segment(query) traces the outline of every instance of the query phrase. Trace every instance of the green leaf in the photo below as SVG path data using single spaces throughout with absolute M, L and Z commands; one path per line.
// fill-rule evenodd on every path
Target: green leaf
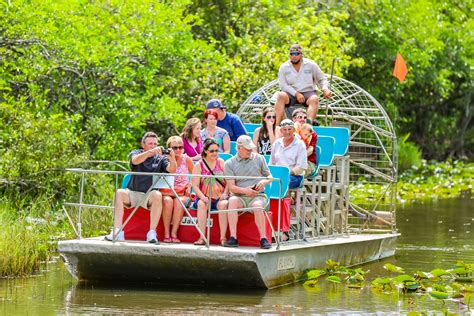
M 391 272 L 400 273 L 404 273 L 404 269 L 402 268 L 389 263 L 388 263 L 383 266 L 386 270 L 387 270 Z
M 325 279 L 328 281 L 334 283 L 341 283 L 341 279 L 339 277 L 332 275 L 333 276 L 329 276 Z
M 433 291 L 429 292 L 429 295 L 437 299 L 447 299 L 449 297 L 448 293 L 437 291 Z

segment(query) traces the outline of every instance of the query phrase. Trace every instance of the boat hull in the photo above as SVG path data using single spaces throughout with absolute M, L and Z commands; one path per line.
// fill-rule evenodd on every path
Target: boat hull
M 352 266 L 394 255 L 397 234 L 360 234 L 342 237 L 287 243 L 277 250 L 275 246 L 269 251 L 250 247 L 226 248 L 218 246 L 205 247 L 188 244 L 165 244 L 155 245 L 142 242 L 108 242 L 95 238 L 61 241 L 58 245 L 58 250 L 72 275 L 80 281 L 130 283 L 138 283 L 211 286 L 256 288 L 272 288 L 296 282 L 302 279 L 306 269 L 323 267 L 328 258 L 339 262 L 343 265 Z

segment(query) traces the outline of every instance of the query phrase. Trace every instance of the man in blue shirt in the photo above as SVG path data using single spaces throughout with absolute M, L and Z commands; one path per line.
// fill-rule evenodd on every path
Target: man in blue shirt
M 218 119 L 217 126 L 226 130 L 229 134 L 231 141 L 236 141 L 239 136 L 243 135 L 247 135 L 246 130 L 239 116 L 235 115 L 236 114 L 226 112 L 227 107 L 222 104 L 221 100 L 213 99 L 207 102 L 207 109 L 213 109 L 217 111 L 218 115 Z

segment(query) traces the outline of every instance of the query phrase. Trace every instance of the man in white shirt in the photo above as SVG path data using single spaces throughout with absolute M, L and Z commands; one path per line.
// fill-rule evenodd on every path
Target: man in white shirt
M 325 98 L 330 98 L 331 94 L 326 76 L 315 62 L 309 59 L 303 57 L 302 47 L 298 44 L 293 44 L 290 48 L 290 59 L 280 66 L 278 77 L 281 91 L 278 92 L 275 107 L 276 117 L 276 124 L 278 124 L 284 119 L 285 106 L 291 106 L 297 104 L 301 104 L 308 107 L 307 113 L 308 115 L 307 123 L 320 125 L 314 120 L 317 114 L 319 101 L 316 90 L 316 85 L 322 90 Z
M 303 176 L 308 166 L 307 161 L 306 145 L 300 139 L 295 137 L 295 133 L 294 122 L 288 119 L 284 119 L 280 125 L 282 137 L 277 139 L 274 143 L 272 147 L 270 162 L 271 165 L 275 165 L 286 166 L 290 168 L 290 178 L 289 189 L 298 188 L 303 180 Z

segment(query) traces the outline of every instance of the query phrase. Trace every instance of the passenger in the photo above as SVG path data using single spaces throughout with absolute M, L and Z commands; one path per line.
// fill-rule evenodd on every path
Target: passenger
M 268 107 L 263 110 L 261 118 L 262 126 L 257 128 L 254 133 L 253 141 L 256 146 L 256 150 L 259 154 L 264 155 L 270 155 L 272 146 L 276 139 L 281 136 L 280 127 L 275 124 L 276 115 L 273 107 Z
M 290 59 L 281 65 L 279 70 L 278 77 L 281 91 L 278 93 L 275 108 L 277 118 L 275 123 L 278 124 L 284 119 L 285 106 L 291 106 L 297 104 L 307 105 L 308 109 L 308 117 L 306 122 L 313 125 L 320 125 L 314 120 L 317 115 L 319 102 L 316 90 L 316 84 L 322 90 L 325 98 L 331 98 L 331 92 L 328 87 L 328 83 L 326 75 L 322 72 L 318 65 L 313 61 L 303 57 L 302 47 L 298 44 L 294 44 L 289 47 Z
M 281 132 L 283 137 L 276 140 L 272 147 L 271 158 L 271 164 L 274 165 L 286 166 L 290 168 L 290 178 L 289 187 L 290 189 L 297 188 L 301 185 L 305 171 L 307 168 L 307 157 L 305 144 L 299 139 L 295 137 L 294 122 L 288 119 L 284 119 L 280 124 Z
M 218 115 L 217 111 L 212 109 L 207 109 L 204 114 L 206 127 L 202 132 L 201 130 L 201 140 L 203 141 L 208 138 L 214 138 L 219 145 L 219 152 L 230 153 L 230 138 L 228 132 L 224 129 L 217 126 L 217 119 Z
M 306 147 L 308 166 L 305 173 L 305 177 L 313 176 L 316 169 L 316 153 L 317 135 L 312 126 L 306 123 L 304 123 L 299 130 L 299 135 L 301 140 L 302 140 Z
M 260 247 L 268 250 L 271 246 L 266 237 L 265 226 L 265 219 L 263 211 L 267 203 L 267 197 L 263 192 L 265 186 L 271 182 L 271 180 L 263 179 L 264 180 L 241 178 L 236 179 L 227 179 L 229 190 L 233 195 L 229 198 L 228 209 L 252 208 L 256 225 L 260 236 Z M 225 162 L 225 176 L 260 177 L 271 177 L 271 173 L 263 156 L 252 152 L 256 147 L 251 138 L 246 135 L 242 135 L 237 140 L 237 154 L 233 157 Z M 238 247 L 237 232 L 238 212 L 229 212 L 228 217 L 230 237 L 223 246 L 230 247 Z
M 211 99 L 213 100 L 208 101 L 206 108 L 209 109 L 213 109 L 217 111 L 218 115 L 218 119 L 217 126 L 226 130 L 229 134 L 231 141 L 235 141 L 239 136 L 247 134 L 246 130 L 239 116 L 232 113 L 226 112 L 227 107 L 222 104 L 221 100 L 215 99 Z
M 174 190 L 179 197 L 177 198 L 171 189 L 161 189 L 163 197 L 163 213 L 164 235 L 163 243 L 179 243 L 180 241 L 177 236 L 178 231 L 184 212 L 182 205 L 187 205 L 190 199 L 191 184 L 187 175 L 191 174 L 194 166 L 191 158 L 184 153 L 184 148 L 182 138 L 178 136 L 172 136 L 167 141 L 166 147 L 174 152 L 177 166 L 175 174 L 180 174 L 174 177 Z M 172 224 L 171 233 L 170 235 L 170 227 Z
M 218 144 L 214 139 L 209 138 L 204 141 L 202 155 L 202 159 L 193 168 L 192 186 L 197 198 L 194 202 L 193 208 L 197 209 L 198 228 L 205 234 L 206 223 L 207 219 L 207 212 L 209 208 L 209 203 L 211 203 L 211 210 L 223 210 L 227 209 L 227 203 L 228 191 L 225 180 L 218 177 L 223 175 L 224 169 L 224 161 L 218 157 Z M 226 240 L 227 224 L 227 213 L 218 213 L 219 220 L 221 244 Z M 193 243 L 196 245 L 205 245 L 205 241 L 201 237 Z M 212 177 L 199 177 L 200 175 Z
M 113 239 L 113 234 L 119 232 L 123 220 L 124 206 L 129 207 L 141 206 L 150 210 L 150 228 L 145 239 L 149 242 L 157 244 L 158 240 L 155 230 L 158 224 L 162 210 L 162 194 L 157 190 L 152 189 L 148 195 L 145 194 L 153 184 L 153 176 L 149 175 L 132 175 L 129 183 L 127 189 L 117 189 L 114 206 L 115 207 L 114 228 L 112 232 L 104 238 L 110 241 Z M 157 135 L 152 132 L 148 132 L 143 135 L 141 143 L 142 149 L 134 150 L 129 154 L 131 171 L 138 172 L 174 173 L 176 170 L 176 164 L 175 155 L 173 151 L 166 156 L 162 154 L 162 148 L 157 146 Z M 125 239 L 124 233 L 122 230 L 118 235 L 117 240 L 121 241 Z
M 292 113 L 292 119 L 295 124 L 295 130 L 298 135 L 299 135 L 300 127 L 304 124 L 305 124 L 307 117 L 306 109 L 304 108 L 296 108 Z
M 200 133 L 201 133 L 201 121 L 197 118 L 190 118 L 186 123 L 183 129 L 181 136 L 183 143 L 185 152 L 193 161 L 197 161 L 201 159 L 202 146 L 203 146 Z

